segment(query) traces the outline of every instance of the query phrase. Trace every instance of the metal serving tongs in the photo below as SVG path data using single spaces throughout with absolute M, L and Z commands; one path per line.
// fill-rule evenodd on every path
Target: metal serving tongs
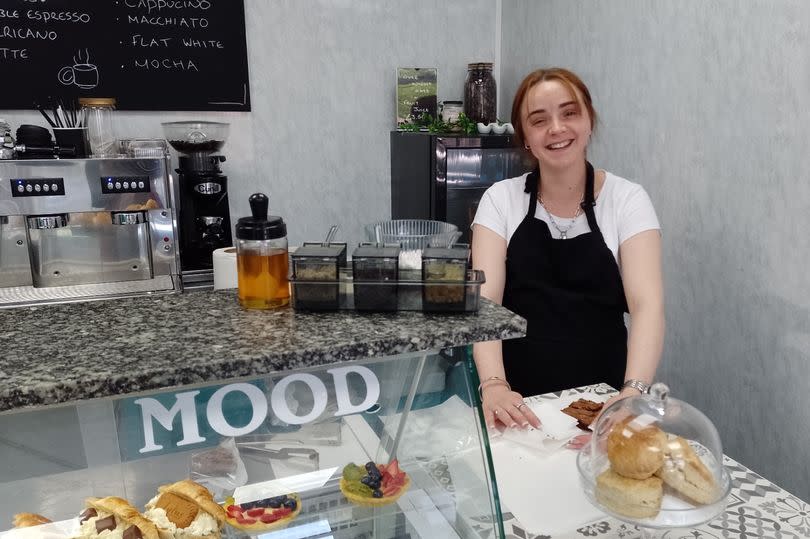
M 319 468 L 319 454 L 317 450 L 305 447 L 272 447 L 272 436 L 259 434 L 243 436 L 236 439 L 236 443 L 240 453 L 244 453 L 248 456 L 262 459 L 264 458 L 282 460 L 295 459 L 302 460 L 313 466 L 317 469 Z M 303 443 L 303 442 L 295 440 L 284 440 L 283 443 Z

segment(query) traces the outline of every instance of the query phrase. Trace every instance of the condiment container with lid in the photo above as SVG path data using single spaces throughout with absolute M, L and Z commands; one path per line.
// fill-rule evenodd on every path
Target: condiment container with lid
M 586 496 L 595 506 L 619 519 L 635 524 L 643 529 L 693 528 L 714 518 L 724 511 L 731 484 L 730 476 L 723 464 L 723 453 L 719 435 L 714 425 L 700 410 L 685 402 L 669 396 L 669 389 L 665 384 L 655 383 L 648 393 L 619 400 L 603 411 L 595 425 L 590 425 L 595 433 L 576 457 L 581 486 Z
M 452 247 L 429 247 L 422 251 L 423 311 L 465 311 L 465 288 L 467 264 L 469 259 L 470 249 L 466 244 L 457 244 Z
M 293 308 L 303 310 L 337 310 L 339 306 L 339 270 L 341 258 L 345 259 L 345 253 L 346 249 L 344 244 L 322 244 L 308 243 L 300 247 L 292 254 L 293 290 Z
M 401 248 L 397 245 L 388 245 L 372 243 L 361 243 L 354 251 L 352 255 L 354 304 L 356 310 L 384 311 L 397 311 L 398 297 L 398 261 Z
M 87 137 L 93 157 L 114 157 L 118 155 L 119 151 L 114 122 L 114 113 L 116 106 L 116 99 L 112 98 L 79 98 L 82 112 L 84 127 L 88 128 Z
M 235 229 L 236 234 L 238 291 L 240 304 L 247 309 L 268 309 L 281 307 L 289 303 L 290 295 L 288 275 L 288 249 L 286 225 L 281 217 L 268 215 L 268 197 L 262 193 L 255 193 L 249 199 L 252 216 L 238 219 Z

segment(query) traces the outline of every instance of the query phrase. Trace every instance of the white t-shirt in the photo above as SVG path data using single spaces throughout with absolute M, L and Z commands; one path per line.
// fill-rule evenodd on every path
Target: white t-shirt
M 660 225 L 650 198 L 642 186 L 606 171 L 606 178 L 596 201 L 594 209 L 596 219 L 605 241 L 618 263 L 618 250 L 620 245 L 632 236 L 647 230 L 660 230 Z M 527 174 L 497 182 L 487 189 L 480 202 L 473 223 L 484 226 L 506 239 L 508 244 L 512 236 L 527 214 L 531 195 L 524 192 Z M 567 232 L 567 237 L 571 238 L 590 231 L 586 215 L 581 213 Z M 538 202 L 535 217 L 546 222 L 553 238 L 560 238 L 560 232 L 552 225 L 545 209 Z M 554 219 L 559 227 L 564 229 L 570 225 L 573 219 L 559 217 L 555 215 Z

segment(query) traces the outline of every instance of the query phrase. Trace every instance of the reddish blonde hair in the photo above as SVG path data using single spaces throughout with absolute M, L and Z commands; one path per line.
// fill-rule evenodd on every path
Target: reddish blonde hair
M 597 121 L 597 115 L 592 103 L 591 95 L 587 87 L 577 75 L 564 68 L 553 67 L 535 70 L 525 77 L 515 94 L 512 109 L 511 122 L 515 130 L 514 136 L 516 145 L 522 148 L 524 147 L 524 132 L 521 113 L 524 102 L 530 89 L 541 82 L 552 81 L 558 81 L 569 90 L 573 98 L 577 100 L 588 111 L 591 122 L 591 129 L 595 128 Z

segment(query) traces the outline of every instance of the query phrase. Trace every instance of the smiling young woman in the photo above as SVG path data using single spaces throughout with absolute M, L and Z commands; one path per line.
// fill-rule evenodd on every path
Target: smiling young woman
M 521 339 L 475 344 L 474 355 L 480 378 L 485 420 L 492 426 L 498 421 L 507 426 L 539 425 L 538 420 L 527 406 L 522 406 L 522 397 L 600 382 L 622 389 L 620 396 L 632 395 L 652 381 L 660 358 L 664 331 L 663 296 L 660 257 L 660 226 L 651 202 L 642 186 L 602 170 L 594 170 L 585 155 L 597 118 L 589 90 L 579 77 L 564 68 L 535 70 L 524 79 L 515 95 L 512 112 L 516 141 L 535 157 L 538 168 L 532 173 L 498 182 L 484 194 L 473 223 L 473 267 L 483 270 L 488 277 L 481 294 L 528 319 L 527 337 Z M 623 320 L 628 311 L 632 322 L 629 336 Z

